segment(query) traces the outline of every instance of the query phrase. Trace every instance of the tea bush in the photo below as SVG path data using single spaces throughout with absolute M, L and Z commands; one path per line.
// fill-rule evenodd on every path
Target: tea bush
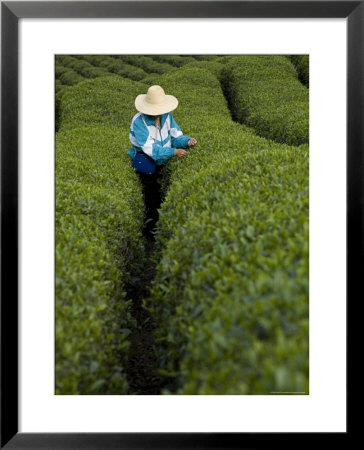
M 57 394 L 127 394 L 127 385 L 125 371 L 129 345 L 128 336 L 135 325 L 130 313 L 130 306 L 125 294 L 125 283 L 135 283 L 134 277 L 143 261 L 143 241 L 141 232 L 143 224 L 143 205 L 140 185 L 125 154 L 127 135 L 123 129 L 99 126 L 86 126 L 58 132 L 56 143 L 56 384 Z
M 55 61 L 56 65 L 61 65 L 67 67 L 71 67 L 72 69 L 72 63 L 74 63 L 76 59 L 71 55 L 70 55 L 59 54 L 55 55 Z
M 70 69 L 62 65 L 57 63 L 55 66 L 55 75 L 57 80 L 59 80 L 59 78 L 61 75 L 69 70 Z
M 217 59 L 217 56 L 215 55 L 210 55 L 206 54 L 204 55 L 190 55 L 194 58 L 199 61 L 213 61 Z
M 159 62 L 163 63 L 167 63 L 178 68 L 195 60 L 192 56 L 172 55 L 150 55 L 153 59 Z
M 228 164 L 222 160 L 220 164 L 214 163 L 185 180 L 173 180 L 161 213 L 162 225 L 173 230 L 163 254 L 154 288 L 153 309 L 163 324 L 158 334 L 163 351 L 160 356 L 161 367 L 167 377 L 171 378 L 169 388 L 181 394 L 268 394 L 275 391 L 308 392 L 308 230 L 307 222 L 308 208 L 307 164 L 302 149 L 267 149 L 272 158 L 263 155 L 232 157 Z M 301 175 L 291 181 L 297 170 Z M 299 192 L 295 195 L 291 195 L 291 190 Z
M 103 55 L 82 55 L 81 58 L 93 65 L 104 69 L 111 73 L 136 81 L 143 79 L 147 74 L 143 69 L 125 63 L 121 60 L 111 56 Z
M 309 90 L 299 82 L 295 68 L 289 60 L 283 56 L 249 56 L 230 57 L 222 72 L 222 81 L 225 93 L 231 107 L 234 119 L 254 128 L 259 135 L 283 143 L 291 145 L 298 145 L 308 142 L 309 136 Z
M 85 78 L 80 75 L 72 69 L 69 69 L 61 74 L 59 77 L 60 82 L 64 85 L 72 86 L 81 82 L 85 80 Z
M 56 79 L 55 82 L 55 91 L 56 93 L 60 91 L 63 87 L 65 85 L 62 85 L 61 81 L 58 79 Z
M 206 70 L 207 70 L 216 76 L 218 80 L 221 80 L 221 73 L 224 66 L 224 65 L 216 60 L 198 60 L 193 62 L 189 63 L 184 66 L 186 68 L 193 67 L 200 68 Z
M 73 57 L 67 55 L 67 58 L 58 56 L 58 57 L 66 66 L 71 68 L 81 75 L 86 78 L 94 78 L 108 76 L 113 74 L 109 72 L 105 69 L 100 67 L 96 67 L 85 60 L 81 59 L 77 56 Z
M 79 73 L 80 66 L 81 67 L 83 67 L 84 63 L 84 61 L 82 61 L 76 57 L 75 57 L 71 55 L 55 55 L 55 59 L 56 65 L 60 65 L 67 68 L 72 69 Z
M 134 99 L 138 84 L 115 76 L 85 81 L 59 94 L 60 129 L 56 137 L 56 394 L 128 394 L 128 385 L 125 370 L 129 356 L 129 335 L 136 325 L 130 313 L 130 301 L 126 299 L 126 285 L 136 285 L 144 264 L 144 239 L 142 235 L 144 208 L 140 182 L 131 166 L 126 150 L 129 146 L 128 133 L 130 122 L 130 101 L 127 108 L 122 107 L 129 97 Z
M 309 55 L 291 55 L 290 58 L 292 62 L 295 66 L 297 70 L 300 81 L 306 86 L 309 87 Z
M 168 71 L 172 70 L 176 70 L 176 68 L 169 64 L 165 63 L 160 63 L 156 61 L 150 56 L 134 55 L 119 55 L 114 57 L 121 60 L 125 63 L 138 67 L 144 70 L 147 74 L 153 73 L 162 74 Z
M 161 75 L 156 73 L 153 73 L 149 74 L 141 80 L 141 83 L 143 83 L 147 86 L 144 91 L 145 92 L 147 91 L 148 87 L 149 87 L 156 84 L 160 84 L 160 79 Z
M 56 86 L 55 105 L 55 131 L 57 132 L 59 128 L 59 124 L 60 120 L 59 121 L 60 108 L 61 100 L 62 96 L 65 91 L 66 87 L 59 82 L 59 80 L 56 80 Z
M 164 88 L 179 98 L 181 107 L 175 113 L 176 120 L 187 134 L 198 137 L 199 145 L 181 160 L 170 160 L 164 169 L 169 185 L 160 212 L 158 227 L 156 261 L 160 259 L 150 298 L 146 303 L 159 322 L 157 337 L 161 372 L 165 378 L 166 388 L 163 393 L 192 394 L 268 394 L 274 391 L 296 391 L 308 393 L 308 146 L 291 147 L 258 137 L 248 128 L 232 122 L 222 91 L 216 78 L 206 70 L 183 67 L 175 75 L 166 74 L 162 79 Z
M 146 90 L 145 84 L 130 81 L 114 75 L 104 78 L 91 79 L 73 87 L 72 91 L 66 91 L 62 97 L 59 114 L 60 120 L 60 127 L 64 129 L 71 128 L 85 124 L 92 125 L 97 125 L 102 124 L 124 128 L 127 136 L 133 112 L 135 97 Z
M 127 303 L 118 287 L 119 283 L 117 267 L 107 247 L 105 237 L 91 218 L 86 216 L 72 215 L 64 217 L 62 211 L 56 225 L 56 391 L 57 395 L 86 394 L 126 394 L 128 386 L 124 370 L 129 347 L 128 337 L 131 319 Z M 57 184 L 57 189 L 67 192 L 67 185 Z

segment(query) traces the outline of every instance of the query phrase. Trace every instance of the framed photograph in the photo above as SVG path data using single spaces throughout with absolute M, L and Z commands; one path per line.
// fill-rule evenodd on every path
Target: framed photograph
M 282 438 L 291 446 L 294 440 L 335 434 L 337 439 L 347 439 L 347 301 L 357 295 L 363 266 L 363 31 L 364 9 L 362 1 L 230 1 L 167 1 L 1 2 L 1 422 L 1 448 L 254 448 Z

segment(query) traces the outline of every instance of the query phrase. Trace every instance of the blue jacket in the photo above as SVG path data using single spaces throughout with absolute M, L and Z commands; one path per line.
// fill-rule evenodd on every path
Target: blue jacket
M 128 152 L 128 154 L 132 159 L 137 151 L 143 152 L 154 159 L 157 165 L 161 165 L 173 156 L 175 148 L 187 148 L 190 137 L 184 135 L 170 112 L 161 115 L 160 119 L 161 127 L 159 130 L 153 118 L 153 117 L 140 112 L 134 115 L 131 123 L 129 136 L 132 146 Z

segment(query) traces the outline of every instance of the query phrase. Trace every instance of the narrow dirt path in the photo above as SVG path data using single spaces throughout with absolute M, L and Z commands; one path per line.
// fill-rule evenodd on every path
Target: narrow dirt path
M 131 344 L 131 357 L 127 369 L 127 376 L 131 395 L 156 395 L 160 394 L 160 378 L 157 371 L 156 359 L 154 349 L 154 340 L 153 331 L 156 327 L 155 321 L 146 309 L 142 305 L 142 300 L 148 296 L 151 283 L 155 276 L 156 269 L 152 261 L 149 259 L 154 247 L 153 239 L 147 238 L 146 251 L 147 261 L 141 280 L 138 286 L 128 292 L 128 298 L 133 299 L 132 314 L 137 322 L 137 328 L 129 337 Z
M 131 355 L 128 365 L 126 369 L 129 386 L 129 394 L 140 395 L 157 395 L 161 393 L 161 378 L 158 373 L 157 359 L 155 349 L 154 331 L 158 325 L 155 320 L 143 306 L 143 299 L 149 297 L 150 286 L 156 275 L 156 265 L 151 258 L 155 244 L 153 235 L 159 216 L 158 209 L 162 203 L 161 183 L 161 167 L 159 165 L 154 175 L 138 174 L 142 185 L 144 202 L 145 202 L 145 220 L 143 232 L 146 239 L 146 244 L 145 251 L 146 257 L 144 267 L 138 285 L 131 287 L 127 290 L 127 297 L 133 301 L 132 308 L 132 314 L 137 322 L 137 327 L 129 337 L 131 345 Z

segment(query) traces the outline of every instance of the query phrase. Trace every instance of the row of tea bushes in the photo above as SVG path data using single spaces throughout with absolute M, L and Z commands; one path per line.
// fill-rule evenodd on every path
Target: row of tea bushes
M 151 56 L 133 55 L 56 55 L 56 78 L 58 79 L 64 69 L 71 69 L 80 75 L 85 78 L 93 78 L 105 76 L 109 74 L 115 74 L 130 79 L 142 81 L 147 84 L 159 82 L 159 75 L 186 65 L 195 67 L 206 68 L 216 75 L 219 79 L 224 64 L 228 63 L 233 58 L 241 58 L 241 56 L 236 56 L 228 55 L 224 56 L 206 55 L 157 55 Z M 308 59 L 308 55 L 288 55 L 288 59 L 290 59 L 296 67 L 301 82 L 308 87 L 309 72 Z M 208 62 L 208 65 L 200 64 Z
M 117 58 L 111 56 L 105 55 L 80 55 L 77 57 L 84 60 L 97 67 L 102 68 L 110 73 L 121 76 L 121 77 L 136 81 L 142 80 L 147 74 L 144 70 L 139 67 L 132 65 L 128 64 Z
M 125 150 L 128 146 L 128 137 L 123 129 L 100 125 L 96 126 L 84 125 L 82 127 L 66 130 L 62 130 L 57 134 L 56 147 L 56 176 L 57 182 L 67 183 L 70 190 L 65 193 L 61 190 L 57 191 L 57 207 L 60 200 L 60 210 L 65 214 L 77 214 L 92 217 L 104 235 L 108 237 L 108 243 L 118 254 L 124 258 L 124 266 L 129 268 L 129 263 L 132 258 L 131 248 L 142 249 L 138 233 L 142 225 L 143 209 L 143 204 L 140 192 L 140 184 L 130 164 L 130 159 Z M 123 273 L 125 277 L 132 271 L 124 269 Z M 141 258 L 137 255 L 135 261 Z
M 130 304 L 126 296 L 126 286 L 138 283 L 137 274 L 142 272 L 144 259 L 144 239 L 142 235 L 144 207 L 140 183 L 132 167 L 126 151 L 129 146 L 128 135 L 130 116 L 130 106 L 122 108 L 127 98 L 135 98 L 135 94 L 140 88 L 137 83 L 114 76 L 89 80 L 69 89 L 60 96 L 60 128 L 56 139 L 56 394 L 129 394 L 126 372 L 129 354 L 129 335 L 136 325 L 130 313 Z
M 68 86 L 62 85 L 60 81 L 56 79 L 55 84 L 55 131 L 58 132 L 59 128 L 59 117 L 60 109 L 61 99 L 67 87 Z
M 218 57 L 215 55 L 204 54 L 202 55 L 189 55 L 191 56 L 197 60 L 200 61 L 212 61 L 216 59 Z
M 62 64 L 56 64 L 55 67 L 55 92 L 56 94 L 69 85 L 63 84 L 60 78 L 63 74 L 70 71 L 70 69 L 61 65 Z M 56 116 L 57 114 L 57 109 L 58 105 L 56 99 Z M 73 84 L 77 84 L 77 81 L 76 83 Z
M 126 63 L 140 68 L 144 70 L 148 74 L 152 73 L 155 74 L 162 74 L 171 70 L 175 70 L 176 68 L 169 64 L 165 63 L 161 63 L 155 60 L 151 56 L 135 55 L 122 55 L 118 56 L 113 56 L 118 59 Z
M 56 78 L 57 76 L 57 66 L 66 67 L 72 69 L 85 78 L 91 78 L 104 77 L 112 74 L 105 69 L 100 67 L 96 67 L 85 60 L 73 56 L 65 55 L 56 55 Z
M 56 61 L 55 68 L 55 74 L 56 80 L 59 80 L 59 77 L 64 73 L 68 71 L 70 69 L 57 62 Z
M 65 95 L 67 91 L 66 86 L 56 83 L 55 118 L 56 132 L 62 125 L 62 128 L 72 128 L 76 126 L 81 126 L 85 123 L 90 124 L 105 124 L 116 126 L 129 127 L 131 118 L 131 113 L 130 109 L 134 103 L 136 95 L 146 90 L 146 85 L 139 83 L 134 83 L 127 79 L 124 79 L 115 75 L 109 75 L 107 79 L 86 80 L 86 82 L 74 87 L 68 95 Z
M 110 76 L 106 78 L 97 78 L 93 80 L 88 80 L 61 94 L 62 99 L 60 105 L 59 112 L 60 128 L 67 129 L 80 126 L 84 124 L 93 125 L 103 124 L 103 125 L 119 127 L 126 129 L 127 138 L 131 119 L 135 111 L 134 106 L 135 97 L 146 90 L 146 85 L 116 76 Z
M 130 314 L 130 304 L 126 301 L 124 286 L 131 281 L 131 273 L 137 270 L 143 255 L 141 236 L 143 209 L 140 187 L 122 151 L 125 144 L 125 133 L 117 129 L 98 127 L 87 127 L 58 132 L 56 145 L 56 394 L 127 394 L 128 390 L 125 369 L 128 359 L 129 340 L 128 336 L 135 325 Z
M 67 70 L 62 70 L 64 68 L 58 69 L 58 73 L 63 72 L 59 75 L 58 79 L 62 85 L 71 86 L 75 85 L 85 80 L 85 78 L 72 69 L 68 68 L 65 69 Z
M 234 119 L 254 128 L 259 135 L 278 142 L 293 145 L 298 145 L 309 142 L 309 90 L 299 82 L 295 68 L 288 58 L 281 56 L 250 55 L 244 56 L 230 57 L 222 72 L 222 82 L 225 93 L 230 105 Z
M 55 82 L 55 93 L 58 93 L 62 88 L 63 90 L 64 86 L 60 80 L 58 79 L 56 79 Z
M 219 80 L 221 80 L 222 68 L 223 70 L 224 64 L 219 61 L 220 60 L 216 58 L 213 60 L 199 60 L 189 63 L 184 67 L 187 68 L 193 67 L 197 68 L 200 68 L 206 70 L 207 70 L 213 74 Z M 145 80 L 142 81 L 145 82 Z
M 150 55 L 153 59 L 159 62 L 169 64 L 178 68 L 184 66 L 184 65 L 195 61 L 195 59 L 193 56 L 171 55 Z
M 90 78 L 105 77 L 103 76 L 113 75 L 105 70 L 93 66 L 85 61 L 82 61 L 69 56 L 56 55 L 55 76 L 55 92 L 57 93 L 67 86 L 72 86 Z
M 309 55 L 291 55 L 290 58 L 292 62 L 295 66 L 300 80 L 305 86 L 309 87 Z
M 177 180 L 173 178 L 161 216 L 164 227 L 170 226 L 173 231 L 164 250 L 153 294 L 153 309 L 164 325 L 158 334 L 163 351 L 160 356 L 161 367 L 167 379 L 169 391 L 181 394 L 266 394 L 273 392 L 308 392 L 308 177 L 307 152 L 302 148 L 280 148 L 276 146 L 252 157 L 244 155 L 206 165 L 206 170 Z
M 186 158 L 171 160 L 164 169 L 169 185 L 158 223 L 156 260 L 160 259 L 150 298 L 146 303 L 160 323 L 156 337 L 159 347 L 159 360 L 161 371 L 165 378 L 165 394 L 268 394 L 273 391 L 308 391 L 308 147 L 288 147 L 256 136 L 251 130 L 232 121 L 217 79 L 205 70 L 184 67 L 174 74 L 164 76 L 162 85 L 180 99 L 180 105 L 174 115 L 185 134 L 199 137 L 199 144 Z
M 144 92 L 146 93 L 149 86 L 160 84 L 160 81 L 161 75 L 156 73 L 150 73 L 152 74 L 148 74 L 146 77 L 145 76 L 141 82 L 145 84 Z
M 158 84 L 159 80 L 158 75 L 171 71 L 191 62 L 213 61 L 218 57 L 211 55 L 195 55 L 191 56 L 171 55 L 143 56 L 145 55 L 56 55 L 55 59 L 56 67 L 57 93 L 61 89 L 61 85 L 73 85 L 85 79 L 103 77 L 110 75 L 118 75 L 122 77 L 137 81 L 142 81 L 149 84 L 149 79 Z M 65 72 L 69 72 L 64 83 L 60 78 Z

